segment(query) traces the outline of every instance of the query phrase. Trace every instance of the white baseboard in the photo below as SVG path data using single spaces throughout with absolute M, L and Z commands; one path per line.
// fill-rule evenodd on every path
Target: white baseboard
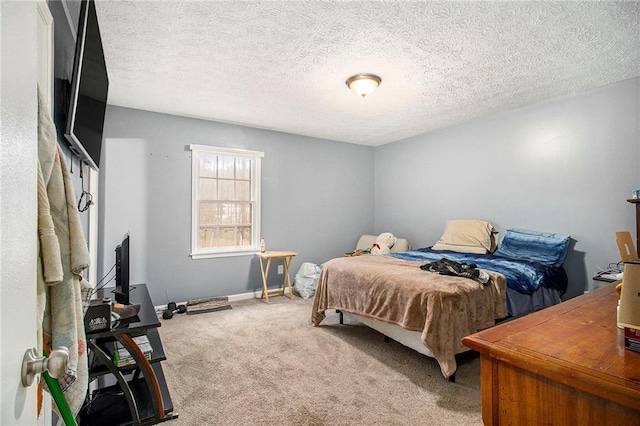
M 237 301 L 257 298 L 258 299 L 261 297 L 262 289 L 251 292 L 243 293 L 231 295 L 226 296 L 229 302 L 233 302 Z M 167 309 L 167 304 L 163 305 L 159 305 L 154 307 L 156 311 L 161 312 Z M 176 302 L 176 305 L 187 305 L 187 300 L 182 302 Z M 285 294 L 289 294 L 289 290 L 287 287 L 285 290 Z

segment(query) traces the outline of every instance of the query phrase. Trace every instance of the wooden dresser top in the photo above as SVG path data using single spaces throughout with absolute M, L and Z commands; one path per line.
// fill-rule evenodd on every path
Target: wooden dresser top
M 463 339 L 463 344 L 483 354 L 560 382 L 596 394 L 611 392 L 617 393 L 624 405 L 640 401 L 640 354 L 624 349 L 623 331 L 616 326 L 616 311 L 618 298 L 615 289 L 616 282 L 557 305 L 468 336 Z

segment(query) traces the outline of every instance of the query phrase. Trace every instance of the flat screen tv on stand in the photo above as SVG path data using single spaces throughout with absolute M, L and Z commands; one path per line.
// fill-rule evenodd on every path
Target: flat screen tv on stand
M 128 232 L 122 241 L 122 243 L 117 246 L 115 250 L 116 256 L 116 274 L 115 278 L 116 282 L 116 286 L 113 291 L 115 295 L 116 302 L 126 305 L 130 304 L 129 294 L 130 290 L 130 238 Z

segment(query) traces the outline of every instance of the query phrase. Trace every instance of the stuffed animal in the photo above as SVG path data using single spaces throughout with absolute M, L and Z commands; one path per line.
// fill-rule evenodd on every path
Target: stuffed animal
M 383 232 L 376 238 L 376 242 L 372 246 L 371 250 L 371 254 L 386 254 L 390 252 L 390 250 L 396 242 L 397 238 L 393 234 L 388 232 Z

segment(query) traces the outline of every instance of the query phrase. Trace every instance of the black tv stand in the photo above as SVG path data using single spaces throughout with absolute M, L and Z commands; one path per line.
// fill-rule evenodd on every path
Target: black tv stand
M 80 415 L 80 423 L 93 425 L 150 425 L 177 418 L 178 414 L 174 410 L 161 363 L 166 358 L 157 328 L 161 326 L 145 284 L 138 284 L 131 293 L 131 302 L 140 304 L 140 310 L 137 316 L 123 320 L 112 326 L 110 330 L 86 334 L 89 352 L 89 382 L 97 382 L 97 388 L 89 393 Z M 135 360 L 135 364 L 117 367 L 113 360 L 113 351 L 117 341 L 125 347 Z M 151 359 L 147 359 L 132 338 L 146 334 L 153 349 Z M 104 288 L 97 293 L 97 297 L 109 297 L 113 295 L 112 288 Z
M 136 287 L 137 286 L 132 286 L 127 289 L 126 291 L 121 288 L 120 286 L 117 286 L 110 292 L 114 294 L 115 300 L 117 302 L 126 305 L 130 304 L 130 293 L 134 291 Z

